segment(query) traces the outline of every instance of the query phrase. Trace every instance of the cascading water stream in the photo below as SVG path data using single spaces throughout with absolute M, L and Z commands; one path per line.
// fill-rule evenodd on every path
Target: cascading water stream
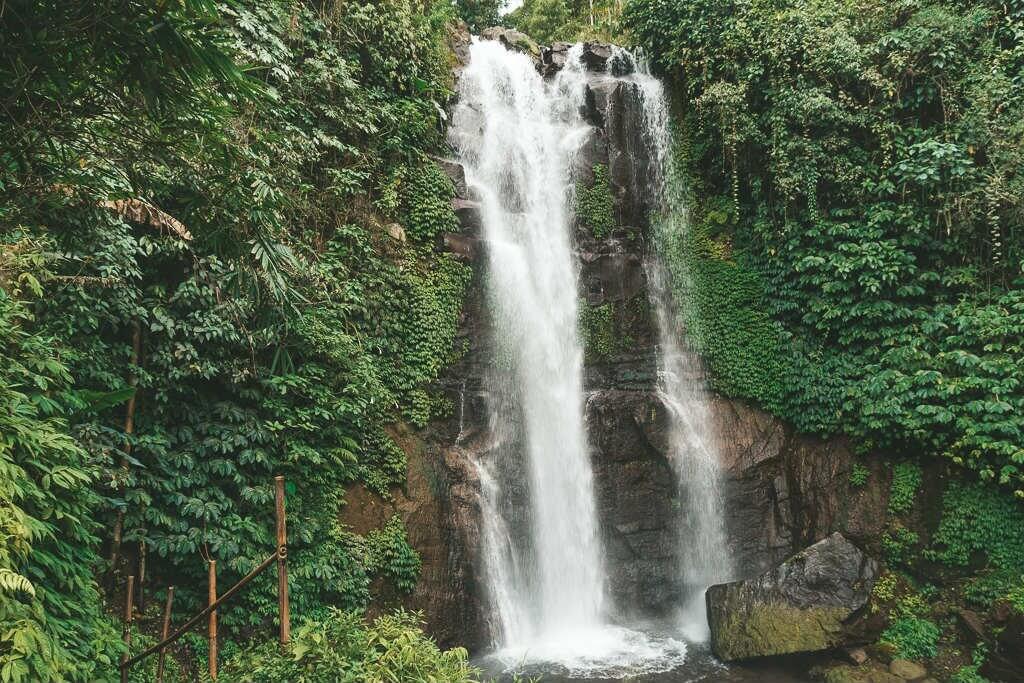
M 683 594 L 678 616 L 678 626 L 689 641 L 704 642 L 709 637 L 704 594 L 710 585 L 730 580 L 732 570 L 724 524 L 721 472 L 702 359 L 689 345 L 685 332 L 681 327 L 666 268 L 656 253 L 648 257 L 646 265 L 649 298 L 655 313 L 658 335 L 658 394 L 670 415 L 669 442 L 670 462 L 676 474 L 683 511 L 680 534 L 680 572 Z M 651 153 L 650 196 L 654 199 L 649 217 L 656 244 L 663 244 L 689 231 L 689 216 L 681 184 L 676 175 L 670 152 L 671 137 L 667 104 L 662 83 L 648 74 L 643 61 L 639 60 L 639 70 L 633 77 L 639 86 L 646 123 L 646 135 Z M 678 264 L 674 276 L 688 279 L 684 264 Z
M 498 441 L 491 462 L 480 463 L 485 511 L 484 547 L 488 581 L 497 612 L 498 639 L 504 644 L 530 643 L 594 627 L 602 619 L 604 599 L 603 561 L 598 537 L 591 468 L 583 418 L 582 350 L 577 331 L 577 273 L 570 240 L 569 180 L 572 163 L 588 131 L 577 114 L 584 91 L 581 70 L 566 68 L 552 84 L 544 83 L 529 59 L 494 42 L 476 42 L 471 48 L 471 61 L 460 80 L 460 102 L 453 115 L 452 140 L 466 168 L 468 182 L 480 198 L 489 261 L 487 283 L 498 369 L 492 374 L 492 432 Z M 531 547 L 515 547 L 498 506 L 504 494 L 497 471 L 502 458 L 516 455 L 525 450 Z

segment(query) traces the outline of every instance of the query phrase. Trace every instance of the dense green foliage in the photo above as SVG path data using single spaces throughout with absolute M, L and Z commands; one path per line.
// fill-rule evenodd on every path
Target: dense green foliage
M 596 239 L 602 239 L 610 235 L 616 224 L 614 212 L 614 199 L 612 195 L 607 166 L 597 163 L 593 168 L 593 177 L 589 186 L 582 183 L 577 185 L 575 195 L 575 213 Z
M 312 618 L 333 604 L 348 609 L 366 606 L 374 577 L 409 592 L 420 565 L 398 518 L 363 539 L 338 521 L 346 488 L 359 483 L 383 495 L 404 481 L 405 457 L 384 428 L 400 419 L 423 425 L 440 403 L 429 394 L 430 384 L 459 351 L 452 346 L 469 269 L 432 248 L 437 232 L 457 229 L 450 181 L 427 157 L 443 145 L 439 113 L 451 86 L 446 32 L 455 12 L 450 2 L 334 0 L 326 3 L 184 0 L 160 3 L 21 1 L 3 6 L 5 58 L 0 66 L 6 133 L 0 141 L 0 218 L 4 255 L 0 268 L 0 469 L 4 475 L 0 497 L 0 669 L 9 680 L 102 680 L 117 648 L 93 578 L 109 569 L 99 559 L 101 545 L 123 523 L 117 573 L 146 549 L 150 581 L 178 585 L 180 610 L 194 609 L 204 592 L 205 558 L 219 559 L 220 581 L 229 586 L 273 550 L 273 475 L 287 477 L 292 604 L 295 614 Z M 220 617 L 230 636 L 269 635 L 276 603 L 273 580 L 265 574 Z M 392 222 L 404 225 L 405 241 L 388 229 Z
M 455 0 L 455 6 L 460 18 L 465 21 L 471 31 L 476 33 L 488 27 L 500 25 L 501 21 L 500 10 L 505 4 L 505 0 Z
M 419 629 L 419 618 L 404 612 L 378 618 L 368 625 L 358 612 L 345 612 L 331 609 L 321 620 L 306 622 L 296 629 L 293 641 L 283 654 L 278 644 L 268 643 L 239 653 L 227 661 L 222 671 L 224 679 L 240 683 L 354 683 L 365 681 L 390 681 L 405 683 L 472 683 L 477 672 L 467 664 L 467 652 L 461 648 L 441 652 Z
M 504 18 L 505 23 L 527 34 L 541 43 L 548 45 L 556 41 L 599 40 L 611 41 L 618 33 L 623 6 L 623 0 L 524 0 L 519 7 Z
M 922 471 L 920 466 L 913 462 L 899 462 L 894 465 L 889 499 L 889 513 L 894 515 L 904 513 L 911 509 L 916 499 L 922 480 Z
M 56 681 L 92 679 L 113 660 L 103 652 L 117 635 L 101 613 L 98 588 L 92 573 L 97 564 L 96 535 L 99 530 L 92 516 L 99 498 L 91 489 L 96 474 L 88 455 L 68 434 L 67 413 L 88 408 L 84 396 L 71 393 L 71 378 L 54 347 L 54 340 L 35 330 L 30 303 L 43 293 L 39 278 L 45 276 L 40 244 L 24 239 L 14 242 L 2 241 L 0 255 L 0 681 Z
M 753 399 L 807 431 L 850 434 L 861 448 L 943 456 L 1015 491 L 1024 492 L 1024 273 L 1024 6 L 1021 2 L 849 1 L 723 2 L 703 0 L 632 0 L 626 8 L 625 24 L 670 81 L 679 101 L 677 154 L 690 177 L 695 220 L 689 234 L 673 236 L 666 250 L 672 258 L 685 259 L 693 312 L 698 345 L 708 358 L 719 391 Z
M 997 495 L 986 486 L 953 481 L 944 494 L 941 522 L 932 539 L 932 548 L 926 553 L 930 559 L 954 566 L 967 567 L 977 555 L 983 555 L 987 564 L 996 569 L 1014 573 L 1018 576 L 1024 576 L 1024 511 L 1013 500 Z

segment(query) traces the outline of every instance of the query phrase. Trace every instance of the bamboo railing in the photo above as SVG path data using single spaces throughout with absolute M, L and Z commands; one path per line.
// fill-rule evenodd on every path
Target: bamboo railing
M 238 593 L 265 570 L 276 564 L 278 572 L 278 601 L 280 626 L 279 639 L 282 646 L 290 641 L 290 620 L 286 560 L 287 556 L 284 476 L 276 476 L 275 483 L 276 547 L 274 552 L 223 594 L 217 596 L 216 573 L 216 560 L 208 560 L 208 606 L 170 633 L 174 586 L 169 587 L 163 616 L 161 641 L 133 656 L 129 656 L 127 650 L 131 643 L 131 629 L 134 613 L 135 575 L 127 577 L 123 633 L 123 639 L 127 649 L 120 663 L 121 682 L 127 683 L 130 668 L 154 654 L 158 654 L 156 681 L 162 683 L 166 649 L 206 618 L 209 648 L 208 665 L 211 679 L 217 680 L 217 609 Z

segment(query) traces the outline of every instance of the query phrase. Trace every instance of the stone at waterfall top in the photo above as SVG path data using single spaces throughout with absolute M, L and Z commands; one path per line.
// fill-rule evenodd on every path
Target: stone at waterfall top
M 527 35 L 513 29 L 502 27 L 490 27 L 480 32 L 479 39 L 499 42 L 508 49 L 526 54 L 533 60 L 539 73 L 546 78 L 552 77 L 565 66 L 568 53 L 573 43 L 557 42 L 548 47 L 540 45 Z M 584 42 L 581 57 L 583 63 L 588 70 L 598 72 L 608 71 L 617 76 L 629 75 L 634 68 L 626 53 L 615 49 L 611 44 L 598 42 Z

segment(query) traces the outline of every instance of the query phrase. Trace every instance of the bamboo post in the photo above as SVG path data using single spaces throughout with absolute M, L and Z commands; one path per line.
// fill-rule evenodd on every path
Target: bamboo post
M 285 488 L 285 478 L 279 475 L 275 477 L 275 506 L 278 579 L 279 615 L 280 627 L 280 642 L 282 646 L 287 645 L 290 640 L 290 615 L 286 558 L 287 554 L 286 533 Z
M 217 613 L 215 609 L 209 613 L 208 624 L 209 652 L 208 658 L 210 679 L 217 680 Z M 214 605 L 217 600 L 216 577 L 216 560 L 209 560 L 208 589 L 208 597 L 209 605 Z
M 279 554 L 275 551 L 266 558 L 245 577 L 218 597 L 215 603 L 210 604 L 179 627 L 166 639 L 151 646 L 128 660 L 128 665 L 130 666 L 141 661 L 160 650 L 169 646 L 191 630 L 212 612 L 240 591 L 256 577 L 275 563 Z
M 125 439 L 125 453 L 120 462 L 120 468 L 126 475 L 129 469 L 129 459 L 132 449 L 131 439 L 134 432 L 134 422 L 136 407 L 136 392 L 127 401 L 124 429 Z M 111 546 L 110 569 L 112 577 L 116 575 L 122 541 L 125 514 L 124 510 L 119 510 L 116 515 Z M 129 381 L 129 387 L 136 388 L 138 381 L 138 369 L 141 358 L 141 327 L 139 321 L 135 319 L 132 326 L 132 350 L 130 364 L 132 371 Z M 123 493 L 124 488 L 119 486 L 119 492 Z
M 161 642 L 166 641 L 169 635 L 171 616 L 175 586 L 169 586 L 167 592 L 167 597 L 163 617 L 161 636 Z M 159 652 L 156 675 L 156 683 L 162 683 L 165 663 L 166 648 L 161 648 Z
M 127 683 L 128 679 L 128 668 L 126 663 L 129 658 L 129 653 L 131 642 L 131 624 L 133 617 L 133 607 L 135 576 L 131 575 L 127 577 L 123 623 L 123 632 L 122 636 L 125 647 L 121 657 L 121 683 Z

